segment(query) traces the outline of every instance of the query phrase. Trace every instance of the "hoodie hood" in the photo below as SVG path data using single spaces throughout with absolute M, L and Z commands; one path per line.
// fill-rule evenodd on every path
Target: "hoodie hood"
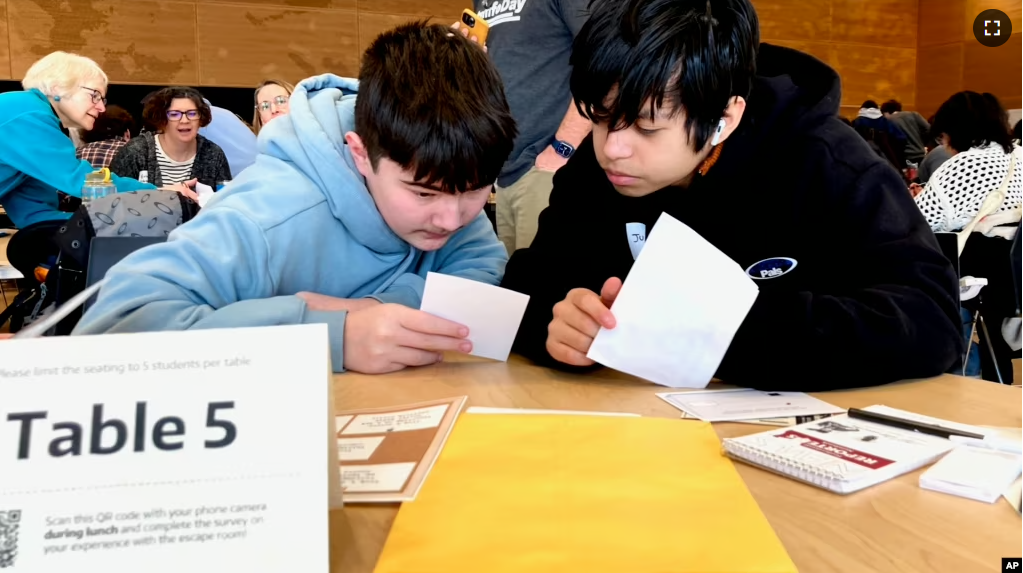
M 412 248 L 391 230 L 381 216 L 345 141 L 345 133 L 354 130 L 354 112 L 359 80 L 327 74 L 306 78 L 297 85 L 289 100 L 289 113 L 275 119 L 260 130 L 257 142 L 258 152 L 290 163 L 318 187 L 323 194 L 334 217 L 340 221 L 358 242 L 378 253 L 403 253 Z
M 747 162 L 750 155 L 755 154 L 765 145 L 777 148 L 797 136 L 817 128 L 825 121 L 837 117 L 841 100 L 841 83 L 838 75 L 831 67 L 810 55 L 791 49 L 762 43 L 758 49 L 757 72 L 740 126 L 724 144 L 719 164 L 732 164 L 739 166 Z

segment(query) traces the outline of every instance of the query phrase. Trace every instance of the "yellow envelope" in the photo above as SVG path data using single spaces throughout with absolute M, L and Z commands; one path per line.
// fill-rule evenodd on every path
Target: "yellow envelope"
M 667 419 L 561 415 L 519 415 L 463 414 L 417 500 L 402 505 L 376 568 L 376 573 L 724 573 L 789 573 L 797 570 L 731 463 L 721 452 L 720 442 L 709 424 Z

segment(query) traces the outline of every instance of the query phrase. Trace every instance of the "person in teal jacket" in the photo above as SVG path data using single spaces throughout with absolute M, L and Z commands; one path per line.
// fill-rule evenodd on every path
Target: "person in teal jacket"
M 210 200 L 196 218 L 173 231 L 167 242 L 134 252 L 112 268 L 96 302 L 79 321 L 74 334 L 84 334 L 327 323 L 334 371 L 385 372 L 437 362 L 444 351 L 471 351 L 466 327 L 419 311 L 427 273 L 432 271 L 496 285 L 502 277 L 508 254 L 482 210 L 517 133 L 498 74 L 482 48 L 443 26 L 412 22 L 380 35 L 365 52 L 358 81 L 327 74 L 303 80 L 290 99 L 290 114 L 275 119 L 259 133 L 257 160 Z
M 0 123 L 0 202 L 19 231 L 9 241 L 7 253 L 10 263 L 31 281 L 35 267 L 58 251 L 52 239 L 55 231 L 71 214 L 59 211 L 58 191 L 79 198 L 87 175 L 94 170 L 89 162 L 77 159 L 74 145 L 60 127 L 90 130 L 98 116 L 104 112 L 108 78 L 95 62 L 88 58 L 63 52 L 53 52 L 31 66 L 22 82 L 25 91 L 0 93 L 0 108 L 5 111 Z M 132 179 L 111 177 L 118 192 L 155 188 Z

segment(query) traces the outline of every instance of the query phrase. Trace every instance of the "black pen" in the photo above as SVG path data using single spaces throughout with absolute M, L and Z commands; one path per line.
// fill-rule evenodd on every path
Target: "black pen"
M 907 430 L 942 437 L 947 439 L 951 436 L 962 436 L 981 440 L 986 439 L 984 435 L 905 419 L 879 413 L 853 408 L 849 408 L 848 413 L 849 418 L 862 420 Z

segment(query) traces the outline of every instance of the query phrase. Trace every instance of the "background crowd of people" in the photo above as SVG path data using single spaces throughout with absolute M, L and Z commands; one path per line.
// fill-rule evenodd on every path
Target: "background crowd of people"
M 147 95 L 139 121 L 121 107 L 107 104 L 107 76 L 92 59 L 57 51 L 35 62 L 23 80 L 24 91 L 0 94 L 0 100 L 11 118 L 0 126 L 0 202 L 19 231 L 8 246 L 8 260 L 30 281 L 36 268 L 53 260 L 59 248 L 51 236 L 72 216 L 60 197 L 78 197 L 88 175 L 98 169 L 109 169 L 111 186 L 118 192 L 161 188 L 198 202 L 200 185 L 218 191 L 256 162 L 258 140 L 272 121 L 290 113 L 294 85 L 270 78 L 254 88 L 252 123 L 208 101 L 198 89 L 184 86 L 165 87 Z M 863 139 L 869 152 L 877 155 L 899 175 L 933 232 L 956 232 L 975 224 L 984 235 L 1008 235 L 1019 223 L 1023 189 L 1018 123 L 1014 140 L 1007 113 L 994 94 L 965 91 L 952 95 L 931 118 L 904 109 L 900 101 L 864 101 L 855 118 L 842 120 Z M 581 49 L 576 38 L 591 21 L 585 0 L 552 2 L 549 10 L 532 9 L 491 35 L 487 53 L 500 78 L 519 131 L 510 154 L 492 186 L 497 195 L 496 232 L 510 256 L 533 245 L 541 212 L 548 208 L 555 173 L 571 161 L 578 147 L 597 136 L 590 130 L 611 117 L 598 103 L 588 114 L 579 103 L 594 82 L 571 84 L 575 70 L 568 57 Z M 693 166 L 701 177 L 714 165 L 722 151 L 719 141 L 738 128 L 744 110 L 724 100 L 725 110 L 686 119 L 686 130 L 699 128 L 696 142 L 704 145 L 716 126 L 711 153 Z M 626 187 L 657 173 L 620 173 L 612 169 L 606 174 L 613 184 Z M 834 72 L 810 56 L 795 62 L 821 77 Z M 695 115 L 694 92 L 681 97 L 677 107 Z M 688 181 L 652 181 L 662 187 L 690 183 Z M 753 29 L 748 38 L 755 54 L 759 39 Z M 620 130 L 616 127 L 601 137 L 614 142 Z M 628 127 L 640 117 L 613 117 Z M 602 98 L 620 88 L 602 85 Z M 998 205 L 988 205 L 993 192 L 1000 190 Z M 468 30 L 461 30 L 471 41 L 480 41 Z M 643 95 L 661 101 L 663 92 Z M 725 165 L 738 151 L 725 152 Z M 779 62 L 793 57 L 779 51 Z M 851 157 L 863 150 L 847 148 Z M 706 15 L 699 22 L 718 22 Z M 543 42 L 524 32 L 527 27 Z M 541 51 L 551 57 L 533 57 Z

